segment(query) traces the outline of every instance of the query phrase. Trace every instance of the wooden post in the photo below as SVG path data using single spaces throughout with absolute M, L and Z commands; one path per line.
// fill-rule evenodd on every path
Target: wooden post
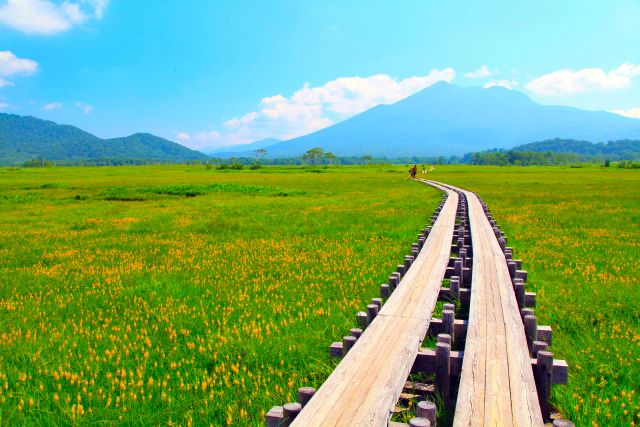
M 283 416 L 282 425 L 289 426 L 295 419 L 302 409 L 302 405 L 296 401 L 292 403 L 288 403 L 283 406 Z
M 450 401 L 450 355 L 451 347 L 449 344 L 441 343 L 436 343 L 436 390 L 441 394 L 446 405 L 449 405 Z
M 527 281 L 527 271 L 518 269 L 517 271 L 516 269 L 515 277 L 521 279 L 522 279 L 522 281 L 526 283 Z M 517 263 L 516 264 L 517 266 Z
M 273 406 L 265 415 L 265 427 L 276 427 L 280 426 L 282 421 L 283 415 L 283 406 Z
M 400 276 L 399 274 L 394 272 L 389 278 L 389 284 L 392 290 L 395 289 L 398 285 L 400 280 L 399 277 Z
M 391 295 L 391 288 L 389 284 L 381 284 L 380 289 L 380 297 L 384 299 L 386 299 L 390 297 Z
M 315 388 L 311 387 L 301 387 L 298 391 L 298 400 L 302 407 L 306 405 L 316 392 Z
M 353 346 L 356 343 L 357 339 L 356 337 L 349 335 L 350 336 L 345 336 L 344 335 L 343 340 L 342 354 L 344 358 L 348 352 Z
M 454 275 L 463 278 L 463 262 L 464 262 L 462 258 L 456 258 L 454 262 Z
M 499 237 L 498 240 L 499 245 L 501 249 L 503 252 L 503 254 L 506 247 L 506 239 L 503 237 Z
M 431 425 L 432 425 L 428 419 L 416 417 L 417 418 L 412 418 L 409 422 L 409 426 L 412 427 L 431 427 Z
M 406 269 L 404 264 L 400 265 L 397 265 L 397 272 L 402 276 L 404 276 Z
M 508 261 L 508 267 L 510 275 L 510 276 L 513 280 L 515 277 L 516 267 L 516 263 L 513 261 Z
M 367 326 L 367 313 L 363 312 L 358 312 L 356 315 L 356 321 L 359 327 L 364 330 Z
M 455 312 L 451 310 L 443 310 L 442 315 L 442 332 L 451 336 L 452 342 L 456 341 L 455 340 L 454 332 L 455 316 Z
M 367 305 L 367 312 L 368 324 L 370 324 L 374 320 L 378 313 L 379 309 L 379 307 L 375 304 L 371 304 Z
M 360 337 L 362 335 L 363 331 L 362 329 L 358 328 L 351 328 L 350 331 L 350 335 L 356 338 L 356 339 Z
M 525 307 L 525 295 L 526 295 L 524 283 L 521 280 L 517 279 L 516 280 L 514 284 L 514 289 L 516 298 L 518 305 L 521 309 Z
M 411 254 L 414 259 L 418 256 L 419 250 L 419 244 L 415 243 L 411 245 L 413 246 L 412 247 Z
M 458 277 L 453 275 L 450 279 L 449 283 L 450 287 L 450 290 L 456 298 L 459 298 L 460 292 L 460 282 Z
M 547 351 L 539 351 L 537 355 L 537 363 L 535 375 L 536 383 L 536 388 L 538 393 L 539 401 L 543 418 L 547 421 L 550 417 L 550 411 L 549 400 L 551 389 L 551 383 L 553 360 L 553 354 Z
M 524 323 L 524 317 L 528 315 L 534 315 L 534 310 L 530 308 L 523 308 L 525 309 L 521 309 L 521 316 Z
M 406 256 L 404 257 L 404 261 L 405 273 L 406 273 L 412 264 L 414 259 L 412 256 Z
M 382 307 L 382 299 L 380 298 L 372 298 L 372 304 L 373 304 L 377 305 L 379 309 Z
M 445 343 L 450 345 L 452 344 L 452 340 L 451 335 L 450 335 L 446 333 L 439 333 L 437 337 L 437 342 L 440 342 Z
M 524 317 L 524 323 L 525 333 L 530 354 L 533 348 L 533 342 L 536 341 L 537 327 L 537 320 L 536 316 L 532 315 L 528 315 Z
M 418 401 L 416 413 L 417 417 L 424 418 L 428 419 L 434 427 L 435 427 L 436 423 L 436 404 L 428 400 L 424 400 L 419 402 Z
M 536 357 L 539 351 L 547 351 L 548 347 L 547 343 L 543 341 L 537 341 L 537 340 L 533 342 L 532 349 L 531 353 L 532 357 Z

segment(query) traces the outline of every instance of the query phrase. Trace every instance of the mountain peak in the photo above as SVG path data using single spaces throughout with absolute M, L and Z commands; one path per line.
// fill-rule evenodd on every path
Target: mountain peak
M 269 155 L 275 157 L 297 156 L 314 147 L 321 147 L 338 155 L 345 156 L 365 154 L 390 157 L 411 156 L 449 156 L 495 148 L 511 148 L 517 145 L 558 137 L 591 140 L 612 140 L 630 138 L 640 138 L 640 120 L 621 117 L 611 113 L 585 111 L 575 108 L 539 105 L 522 92 L 496 86 L 487 89 L 477 86 L 459 86 L 440 81 L 392 105 L 378 106 L 337 124 L 310 134 L 277 144 L 269 148 Z

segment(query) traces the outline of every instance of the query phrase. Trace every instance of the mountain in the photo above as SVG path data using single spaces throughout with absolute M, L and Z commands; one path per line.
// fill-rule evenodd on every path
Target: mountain
M 209 149 L 203 152 L 214 157 L 222 158 L 244 156 L 248 156 L 253 155 L 255 150 L 261 149 L 265 149 L 283 141 L 273 138 L 267 138 L 247 144 L 233 145 L 218 147 L 214 149 Z
M 443 156 L 456 155 L 494 148 L 511 148 L 517 145 L 553 138 L 572 138 L 598 141 L 631 138 L 640 139 L 640 120 L 601 111 L 587 111 L 570 107 L 542 105 L 534 102 L 523 93 L 501 87 L 482 88 L 478 87 L 460 87 L 440 82 L 392 105 L 380 105 L 342 122 L 316 132 L 274 145 L 268 148 L 269 157 L 286 157 L 297 156 L 314 147 L 321 147 L 339 156 L 366 155 L 397 157 L 402 156 Z
M 162 138 L 146 133 L 137 133 L 127 137 L 110 139 L 102 139 L 73 126 L 63 125 L 33 117 L 0 113 L 0 165 L 16 165 L 35 158 L 43 158 L 61 163 L 81 163 L 100 159 L 119 160 L 133 160 L 168 162 L 180 162 L 209 159 L 206 155 Z

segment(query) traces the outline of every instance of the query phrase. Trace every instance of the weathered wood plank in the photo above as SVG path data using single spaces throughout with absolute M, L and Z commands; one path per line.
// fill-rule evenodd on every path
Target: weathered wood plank
M 543 422 L 537 396 L 532 367 L 518 304 L 512 285 L 511 276 L 505 255 L 477 197 L 471 192 L 463 191 L 467 198 L 473 247 L 473 273 L 471 291 L 470 310 L 463 364 L 453 426 L 499 425 L 542 426 Z M 526 279 L 526 273 L 516 271 L 516 277 Z
M 453 233 L 458 196 L 455 192 L 445 189 L 449 195 L 421 250 L 412 265 L 405 273 L 386 303 L 330 376 L 301 411 L 292 424 L 298 426 L 387 425 L 391 413 L 404 386 L 428 327 L 440 290 L 441 282 L 448 264 Z

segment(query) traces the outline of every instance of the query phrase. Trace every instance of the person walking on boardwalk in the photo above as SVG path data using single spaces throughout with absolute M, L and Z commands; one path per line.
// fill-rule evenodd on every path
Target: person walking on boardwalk
M 417 170 L 417 165 L 414 165 L 410 170 L 410 175 L 412 179 L 414 179 L 416 178 Z

